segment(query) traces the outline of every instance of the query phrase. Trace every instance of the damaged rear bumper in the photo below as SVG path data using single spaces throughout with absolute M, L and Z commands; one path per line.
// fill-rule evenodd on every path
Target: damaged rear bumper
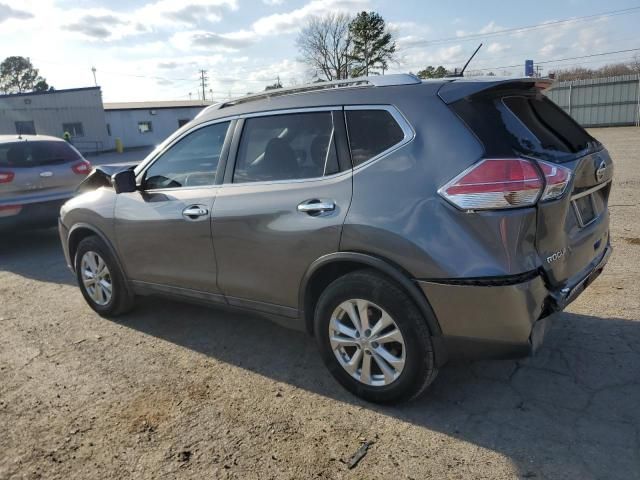
M 441 340 L 448 359 L 515 358 L 529 355 L 539 348 L 556 312 L 561 311 L 581 294 L 601 273 L 611 254 L 612 249 L 609 245 L 603 255 L 586 268 L 587 273 L 558 290 L 549 289 L 542 275 L 536 272 L 518 276 L 499 279 L 481 279 L 448 281 L 417 281 L 428 299 L 439 322 L 442 332 Z

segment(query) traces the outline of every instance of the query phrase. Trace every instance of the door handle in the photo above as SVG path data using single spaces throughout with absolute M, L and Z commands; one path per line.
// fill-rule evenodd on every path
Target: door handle
M 182 215 L 189 220 L 195 220 L 208 215 L 209 211 L 206 207 L 199 205 L 193 205 L 186 208 L 182 211 Z
M 298 212 L 305 213 L 312 216 L 317 216 L 323 213 L 334 211 L 336 206 L 335 202 L 324 200 L 312 199 L 300 203 L 297 207 Z

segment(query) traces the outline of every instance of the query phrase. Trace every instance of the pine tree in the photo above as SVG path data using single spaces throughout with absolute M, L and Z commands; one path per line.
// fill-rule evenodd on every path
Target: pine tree
M 349 30 L 353 46 L 351 56 L 353 62 L 352 75 L 357 76 L 379 73 L 376 69 L 381 69 L 383 74 L 388 67 L 388 62 L 393 60 L 396 49 L 396 44 L 387 28 L 384 20 L 378 13 L 362 11 L 352 20 L 349 26 Z

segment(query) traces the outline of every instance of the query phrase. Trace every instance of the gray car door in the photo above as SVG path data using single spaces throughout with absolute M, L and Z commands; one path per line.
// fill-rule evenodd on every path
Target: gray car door
M 139 191 L 118 194 L 116 202 L 116 235 L 118 248 L 129 277 L 137 287 L 159 288 L 168 287 L 175 292 L 194 296 L 199 292 L 211 295 L 211 299 L 220 299 L 216 282 L 216 263 L 211 236 L 210 216 L 219 187 L 216 182 L 220 160 L 227 151 L 229 122 L 221 122 L 197 127 L 181 136 L 174 141 L 137 175 L 141 185 Z
M 326 254 L 338 251 L 342 225 L 351 200 L 352 180 L 341 106 L 332 109 L 275 113 L 247 118 L 240 121 L 230 156 L 235 158 L 225 173 L 225 183 L 220 189 L 214 206 L 213 235 L 218 262 L 218 284 L 230 304 L 291 316 L 296 314 L 299 286 L 304 273 L 313 261 Z

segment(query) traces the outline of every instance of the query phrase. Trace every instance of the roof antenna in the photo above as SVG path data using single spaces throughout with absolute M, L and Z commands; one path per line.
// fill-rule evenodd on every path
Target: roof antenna
M 475 56 L 483 45 L 483 43 L 480 43 L 479 45 L 471 56 L 465 64 L 461 71 L 458 74 L 457 70 L 453 75 L 450 76 L 455 77 L 462 77 L 464 76 L 464 72 L 471 61 Z

